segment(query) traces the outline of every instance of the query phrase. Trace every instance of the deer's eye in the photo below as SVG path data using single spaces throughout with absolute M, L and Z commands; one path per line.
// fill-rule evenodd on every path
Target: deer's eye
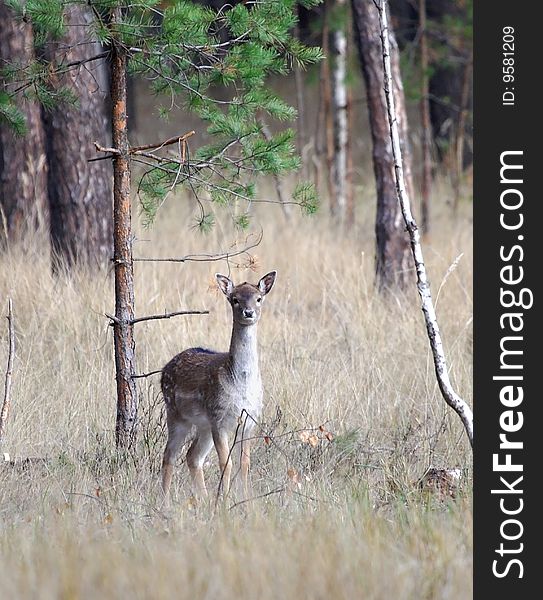
M 235 305 L 239 305 L 239 302 L 237 298 L 233 298 L 233 304 Z
M 258 297 L 256 300 L 257 303 L 260 303 L 262 301 L 262 297 Z

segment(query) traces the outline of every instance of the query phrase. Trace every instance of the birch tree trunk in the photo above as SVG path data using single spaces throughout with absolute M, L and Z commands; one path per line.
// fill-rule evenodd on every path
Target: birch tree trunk
M 401 146 L 393 88 L 394 84 L 391 65 L 391 46 L 389 40 L 388 21 L 386 0 L 381 0 L 380 4 L 376 3 L 373 10 L 378 14 L 380 35 L 382 46 L 382 57 L 384 73 L 384 88 L 387 107 L 387 119 L 389 127 L 389 138 L 392 143 L 392 149 L 394 160 L 394 168 L 397 196 L 405 224 L 409 235 L 417 276 L 417 286 L 422 302 L 422 309 L 424 316 L 429 340 L 433 356 L 438 385 L 444 399 L 459 416 L 464 426 L 471 445 L 473 446 L 473 415 L 470 407 L 454 390 L 450 381 L 441 337 L 425 267 L 419 231 L 411 211 L 411 206 L 408 192 L 406 188 Z
M 130 188 L 131 181 L 127 116 L 127 83 L 126 76 L 127 60 L 126 51 L 113 41 L 111 53 L 111 75 L 112 129 L 113 147 L 119 151 L 113 159 L 114 185 L 113 193 L 114 201 L 114 252 L 115 298 L 114 343 L 116 371 L 117 393 L 116 443 L 119 448 L 129 447 L 134 439 L 137 414 L 137 391 L 134 377 L 135 373 L 135 346 L 133 330 L 134 310 L 134 296 Z M 119 8 L 113 11 L 113 23 L 117 20 Z
M 93 266 L 106 266 L 111 258 L 113 234 L 111 215 L 112 211 L 112 187 L 111 168 L 107 160 L 88 163 L 88 158 L 95 155 L 93 143 L 97 138 L 106 142 L 109 136 L 106 109 L 108 87 L 106 66 L 101 61 L 87 63 L 69 71 L 58 78 L 56 85 L 70 87 L 79 99 L 78 106 L 60 106 L 50 111 L 44 110 L 43 117 L 47 139 L 46 146 L 49 168 L 48 189 L 51 219 L 51 236 L 54 269 L 64 265 L 86 264 Z M 88 8 L 81 6 L 72 6 L 66 13 L 67 26 L 65 35 L 58 41 L 47 45 L 46 58 L 57 64 L 88 59 L 103 52 L 100 45 L 94 40 L 89 25 L 93 22 Z
M 394 174 L 394 160 L 389 134 L 386 102 L 382 92 L 384 82 L 381 43 L 378 35 L 379 27 L 379 15 L 372 0 L 351 0 L 356 43 L 358 48 L 365 83 L 373 150 L 373 163 L 377 192 L 376 235 L 376 271 L 378 288 L 382 291 L 399 287 L 404 288 L 409 280 L 409 272 L 412 267 L 412 261 L 409 249 L 409 239 L 405 231 L 400 208 L 398 204 Z M 399 68 L 399 52 L 393 33 L 389 31 L 395 100 L 396 101 L 399 133 L 405 158 L 405 166 L 404 173 L 409 191 L 413 187 L 411 178 L 410 155 L 407 142 L 407 122 L 403 89 Z
M 335 201 L 331 206 L 333 216 L 337 218 L 341 223 L 345 223 L 347 202 L 347 186 L 348 182 L 347 169 L 348 123 L 347 109 L 348 109 L 346 78 L 347 66 L 347 42 L 344 25 L 338 25 L 332 33 L 332 101 L 334 125 L 334 147 L 332 173 L 334 183 Z M 336 4 L 339 8 L 345 5 L 345 0 L 336 0 Z
M 327 181 L 330 211 L 333 216 L 335 214 L 336 194 L 334 179 L 332 175 L 334 155 L 334 128 L 332 100 L 332 93 L 330 64 L 328 60 L 323 60 L 321 64 L 321 80 L 323 101 L 324 121 L 324 132 Z M 323 29 L 322 36 L 322 47 L 324 55 L 329 57 L 330 51 L 329 7 L 329 2 L 325 2 L 324 7 Z
M 45 152 L 45 140 L 41 118 L 41 111 L 38 103 L 21 99 L 19 107 L 26 117 L 27 135 L 18 138 L 9 126 L 0 123 L 0 208 L 4 222 L 1 226 L 0 240 L 6 235 L 9 240 L 20 238 L 27 229 L 32 231 L 41 226 L 48 226 L 47 167 Z M 30 64 L 35 60 L 33 34 L 31 25 L 17 20 L 4 2 L 0 2 L 0 62 Z

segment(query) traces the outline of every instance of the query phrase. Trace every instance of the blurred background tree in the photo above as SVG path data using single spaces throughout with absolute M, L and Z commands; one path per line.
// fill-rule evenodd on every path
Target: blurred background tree
M 48 223 L 47 164 L 45 156 L 45 138 L 41 118 L 40 105 L 21 96 L 9 102 L 4 80 L 0 93 L 0 207 L 2 211 L 3 229 L 0 240 L 5 243 L 7 237 L 12 240 L 20 240 L 27 229 L 34 230 L 41 224 Z M 10 10 L 4 2 L 0 2 L 0 65 L 15 64 L 25 65 L 35 61 L 32 25 L 24 21 L 14 19 Z
M 19 217 L 32 211 L 45 215 L 39 219 L 49 227 L 49 208 L 52 204 L 51 233 L 56 254 L 64 255 L 68 264 L 77 256 L 103 261 L 108 232 L 101 198 L 107 196 L 107 181 L 110 171 L 99 161 L 75 168 L 75 157 L 68 144 L 55 144 L 54 134 L 48 143 L 47 161 L 43 148 L 45 136 L 40 127 L 40 113 L 32 97 L 54 103 L 43 112 L 42 124 L 51 126 L 94 106 L 93 129 L 85 134 L 85 139 L 99 139 L 107 147 L 110 127 L 100 125 L 100 102 L 107 108 L 108 96 L 105 58 L 80 64 L 73 73 L 57 73 L 57 99 L 51 97 L 40 84 L 39 69 L 33 69 L 33 84 L 20 90 L 12 77 L 14 64 L 29 65 L 37 54 L 43 61 L 45 52 L 57 51 L 57 63 L 65 65 L 90 58 L 90 44 L 101 44 L 104 52 L 108 44 L 103 29 L 73 28 L 71 34 L 80 36 L 80 44 L 62 43 L 58 19 L 58 2 L 34 1 L 26 3 L 1 0 L 3 43 L 0 52 L 4 95 L 0 101 L 0 137 L 10 141 L 0 144 L 1 204 L 8 234 L 14 236 L 18 225 L 33 220 Z M 267 81 L 296 106 L 297 113 L 276 106 L 276 118 L 296 120 L 300 172 L 312 178 L 321 196 L 329 199 L 330 211 L 349 227 L 356 221 L 355 210 L 368 149 L 369 137 L 365 135 L 367 112 L 353 35 L 353 19 L 350 3 L 328 0 L 323 4 L 308 2 L 291 5 L 290 33 L 294 39 L 311 47 L 322 46 L 328 59 L 306 70 L 293 60 L 294 90 L 289 79 L 270 69 Z M 471 121 L 472 3 L 464 0 L 441 0 L 432 3 L 395 0 L 391 2 L 392 20 L 401 53 L 401 69 L 410 124 L 408 139 L 414 154 L 413 175 L 422 192 L 414 195 L 422 205 L 422 229 L 429 229 L 428 207 L 430 202 L 428 183 L 436 172 L 447 172 L 453 184 L 453 196 L 445 200 L 456 208 L 462 195 L 463 174 L 471 168 Z M 146 142 L 145 130 L 159 112 L 163 130 L 174 135 L 181 115 L 191 126 L 194 122 L 177 102 L 183 90 L 178 83 L 174 103 L 155 101 L 150 113 L 138 114 L 154 102 L 145 100 L 150 90 L 144 79 L 151 82 L 151 93 L 167 89 L 172 82 L 155 76 L 152 61 L 131 55 L 128 104 L 131 137 Z M 220 73 L 204 64 L 194 72 L 212 86 L 210 95 L 227 103 L 232 96 L 232 64 Z M 168 179 L 165 170 L 146 177 L 141 188 L 144 212 L 151 221 Z M 105 2 L 78 3 L 77 10 L 95 20 L 115 3 Z M 198 222 L 204 230 L 213 223 L 213 210 L 205 202 L 199 208 Z M 231 35 L 229 28 L 217 23 L 212 33 L 227 49 Z M 272 174 L 280 197 L 285 201 L 290 185 L 276 170 Z M 16 139 L 12 126 L 23 128 L 20 112 L 12 113 L 15 106 L 27 115 L 28 137 Z M 70 90 L 77 96 L 78 107 L 54 109 Z M 212 197 L 216 203 L 228 204 L 234 190 L 225 191 L 216 186 Z M 219 10 L 224 3 L 220 0 L 198 0 L 203 10 Z M 193 142 L 210 142 L 210 136 L 199 126 Z M 426 99 L 431 127 L 426 127 L 424 114 L 417 114 Z M 69 184 L 70 171 L 84 177 L 80 186 Z M 242 210 L 237 215 L 240 225 L 248 224 L 250 211 Z M 48 170 L 54 171 L 48 194 L 42 185 Z M 57 39 L 44 45 L 47 28 L 56 30 Z M 278 131 L 274 122 L 266 124 L 260 115 L 259 126 L 266 125 L 272 135 Z M 94 148 L 87 145 L 79 157 L 94 158 Z M 16 44 L 10 50 L 8 31 L 18 31 Z M 156 3 L 155 19 L 161 20 L 160 11 L 171 3 Z M 25 165 L 14 156 L 27 145 Z M 65 135 L 78 135 L 73 126 L 63 127 Z M 14 90 L 18 91 L 15 105 L 6 102 Z M 71 153 L 74 168 L 61 166 Z M 208 108 L 205 118 L 212 121 L 217 112 Z M 421 70 L 424 41 L 427 66 Z M 278 12 L 277 3 L 272 2 L 270 12 Z M 23 211 L 14 209 L 15 204 L 29 207 Z M 189 102 L 193 110 L 198 102 L 193 98 Z M 284 143 L 294 144 L 291 133 Z M 20 177 L 12 175 L 17 163 Z M 34 174 L 23 177 L 25 168 Z M 17 194 L 14 186 L 23 186 Z
M 384 108 L 380 43 L 373 0 L 303 0 L 272 0 L 223 4 L 222 0 L 172 1 L 144 0 L 136 5 L 118 0 L 63 1 L 59 0 L 0 0 L 0 201 L 4 242 L 20 237 L 25 229 L 45 228 L 50 235 L 54 268 L 106 265 L 113 252 L 117 300 L 114 325 L 119 389 L 124 398 L 118 418 L 118 439 L 128 439 L 137 409 L 134 375 L 131 191 L 138 197 L 144 221 L 151 225 L 159 208 L 179 185 L 195 208 L 195 224 L 204 232 L 214 225 L 218 211 L 226 209 L 239 229 L 250 228 L 254 203 L 261 202 L 293 203 L 312 214 L 317 208 L 317 192 L 328 201 L 331 224 L 339 235 L 356 235 L 357 206 L 371 182 L 365 176 L 370 157 L 374 175 L 376 283 L 381 291 L 399 289 L 413 276 L 407 239 L 398 209 Z M 471 2 L 460 0 L 419 1 L 395 0 L 391 3 L 393 58 L 409 194 L 423 210 L 423 228 L 430 229 L 430 204 L 445 201 L 457 210 L 462 198 L 464 174 L 471 167 Z M 452 197 L 431 197 L 431 179 L 442 172 L 452 179 Z M 278 198 L 263 197 L 256 185 L 259 176 L 270 177 Z M 300 174 L 314 180 L 310 185 Z

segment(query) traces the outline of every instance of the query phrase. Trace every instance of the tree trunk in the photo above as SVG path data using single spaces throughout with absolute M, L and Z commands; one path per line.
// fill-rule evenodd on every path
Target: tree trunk
M 387 111 L 387 118 L 394 161 L 394 173 L 398 199 L 405 225 L 409 234 L 417 278 L 417 286 L 422 303 L 422 309 L 424 316 L 438 384 L 444 400 L 457 412 L 464 426 L 470 443 L 473 448 L 473 413 L 468 404 L 455 392 L 450 381 L 440 332 L 425 266 L 418 227 L 412 214 L 409 196 L 405 184 L 398 118 L 395 108 L 395 99 L 392 68 L 391 63 L 391 49 L 387 33 L 389 28 L 386 5 L 384 0 L 378 13 L 379 17 L 379 30 L 382 40 L 382 59 L 384 64 L 385 88 Z
M 454 0 L 433 0 L 426 3 L 426 19 L 432 26 L 427 28 L 427 39 L 433 41 L 433 46 L 447 48 L 447 60 L 435 55 L 431 60 L 431 74 L 429 78 L 429 102 L 433 139 L 433 159 L 447 162 L 447 170 L 453 171 L 454 166 L 456 125 L 462 104 L 461 99 L 463 83 L 464 66 L 471 53 L 472 42 L 463 28 L 468 28 L 471 23 L 470 7 L 471 3 Z M 420 18 L 420 3 L 413 0 L 392 0 L 389 5 L 391 14 L 399 24 L 397 37 L 401 48 L 411 45 L 417 40 L 419 30 L 411 25 Z M 465 127 L 465 134 L 471 134 L 470 109 L 472 98 L 470 87 L 468 93 Z M 464 164 L 471 164 L 473 159 L 471 145 L 465 144 L 463 160 Z
M 315 188 L 321 192 L 321 178 L 323 171 L 323 156 L 325 156 L 327 147 L 326 130 L 327 122 L 326 89 L 328 78 L 327 70 L 328 68 L 327 60 L 323 60 L 320 65 L 319 72 L 319 91 L 315 130 L 313 138 L 315 150 L 312 160 L 312 165 L 314 168 L 314 182 Z M 326 10 L 326 4 L 323 7 L 323 26 L 321 36 L 321 44 L 323 53 L 326 53 L 326 49 L 328 37 Z
M 88 162 L 89 157 L 95 157 L 94 141 L 107 142 L 109 137 L 106 108 L 106 101 L 108 93 L 107 72 L 102 60 L 84 63 L 62 75 L 53 83 L 71 88 L 79 99 L 79 105 L 75 107 L 63 105 L 50 111 L 43 111 L 47 140 L 47 154 L 49 166 L 49 194 L 51 221 L 51 235 L 55 269 L 62 264 L 71 266 L 77 263 L 105 266 L 111 257 L 113 231 L 111 219 L 112 205 L 111 167 L 107 161 Z M 56 64 L 83 61 L 99 54 L 103 51 L 97 42 L 89 41 L 90 28 L 83 25 L 93 21 L 86 7 L 74 6 L 67 11 L 67 29 L 62 39 L 47 45 L 46 58 Z
M 4 223 L 1 227 L 0 240 L 6 236 L 11 240 L 20 238 L 26 229 L 33 230 L 48 223 L 47 186 L 47 167 L 45 157 L 45 145 L 39 104 L 20 98 L 19 107 L 26 117 L 27 133 L 24 137 L 17 137 L 6 124 L 0 124 L 0 208 Z M 14 15 L 3 2 L 0 2 L 0 62 L 25 64 L 31 64 L 34 59 L 33 35 L 31 25 L 17 21 Z
M 431 154 L 432 136 L 429 102 L 429 86 L 428 73 L 429 63 L 428 56 L 426 12 L 426 0 L 419 0 L 419 18 L 420 40 L 421 70 L 421 98 L 420 102 L 421 116 L 422 140 L 422 153 L 423 159 L 421 185 L 421 199 L 422 229 L 424 233 L 428 233 L 430 229 L 430 195 L 432 179 Z
M 116 445 L 120 448 L 126 448 L 134 442 L 137 413 L 137 392 L 134 378 L 135 372 L 135 345 L 133 331 L 134 301 L 130 189 L 131 180 L 129 150 L 127 115 L 127 85 L 126 76 L 127 58 L 126 53 L 121 46 L 114 43 L 111 52 L 111 76 L 112 128 L 113 146 L 120 152 L 113 158 L 114 184 L 114 257 L 115 281 L 115 306 L 114 337 L 117 391 Z M 113 13 L 113 21 L 118 20 L 119 13 L 117 8 Z
M 460 36 L 460 42 L 455 37 L 455 28 L 447 24 L 447 20 L 454 22 L 458 21 L 464 24 L 468 22 L 468 3 L 455 0 L 433 0 L 427 4 L 427 16 L 445 32 L 437 41 L 441 44 L 447 44 L 449 60 L 445 61 L 434 61 L 432 75 L 429 82 L 429 89 L 431 97 L 430 106 L 431 115 L 438 160 L 454 159 L 455 126 L 461 106 L 462 86 L 468 47 L 472 44 L 464 36 Z M 464 159 L 467 163 L 471 163 L 473 159 L 471 149 L 467 146 Z M 469 89 L 467 107 L 471 102 L 471 89 Z M 454 163 L 448 167 L 454 169 Z
M 333 215 L 343 224 L 346 218 L 347 192 L 347 155 L 348 133 L 346 75 L 347 65 L 347 43 L 344 25 L 338 25 L 332 33 L 332 54 L 333 58 L 332 69 L 332 99 L 334 126 L 334 146 L 332 173 L 334 183 L 335 201 L 331 206 Z M 345 5 L 345 0 L 335 0 L 338 7 Z
M 332 93 L 330 65 L 328 60 L 323 60 L 321 66 L 321 78 L 323 98 L 325 146 L 327 182 L 330 211 L 333 216 L 336 210 L 336 191 L 332 174 L 334 153 L 334 126 L 332 110 Z M 329 7 L 329 3 L 325 2 L 324 6 L 323 29 L 322 35 L 323 39 L 322 48 L 325 56 L 329 56 L 330 52 Z
M 301 171 L 303 179 L 308 179 L 308 169 L 306 153 L 306 122 L 305 109 L 304 86 L 304 77 L 302 69 L 297 64 L 293 68 L 294 72 L 296 93 L 296 101 L 298 117 L 297 118 L 297 140 L 298 150 L 301 161 Z M 298 24 L 295 29 L 295 35 L 296 39 L 300 39 L 300 34 Z M 298 4 L 298 11 L 301 9 Z
M 355 200 L 353 180 L 354 174 L 353 147 L 353 136 L 348 134 L 347 143 L 347 196 L 346 219 L 345 223 L 348 228 L 352 227 L 355 222 Z M 354 128 L 353 92 L 350 86 L 347 91 L 347 109 L 348 131 L 353 132 Z
M 359 53 L 365 83 L 373 148 L 373 162 L 377 192 L 376 237 L 376 265 L 377 283 L 380 290 L 397 287 L 404 287 L 409 279 L 409 271 L 412 267 L 409 243 L 397 198 L 394 168 L 394 161 L 390 139 L 385 98 L 381 42 L 379 35 L 379 14 L 372 0 L 351 0 L 355 30 L 355 38 Z M 404 160 L 404 172 L 409 192 L 413 188 L 407 139 L 407 124 L 404 95 L 399 68 L 399 54 L 393 31 L 389 29 L 394 90 L 398 122 Z
M 286 202 L 288 202 L 288 198 L 285 192 L 283 184 L 283 179 L 276 173 L 272 175 L 275 184 L 277 196 L 282 208 L 283 214 L 286 220 L 290 220 L 291 214 L 290 205 Z M 264 120 L 260 119 L 259 123 L 261 127 L 262 133 L 264 137 L 267 141 L 271 141 L 273 136 L 268 126 Z
M 469 107 L 469 101 L 472 61 L 472 57 L 470 57 L 464 68 L 462 88 L 460 109 L 457 123 L 455 141 L 455 158 L 453 172 L 453 186 L 454 196 L 453 205 L 454 213 L 457 214 L 461 192 L 461 183 L 464 166 L 464 149 L 465 131 Z

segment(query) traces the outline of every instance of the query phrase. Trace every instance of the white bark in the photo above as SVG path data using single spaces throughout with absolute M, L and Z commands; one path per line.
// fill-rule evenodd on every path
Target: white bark
M 348 117 L 347 112 L 348 106 L 346 80 L 347 54 L 347 42 L 345 30 L 343 26 L 332 33 L 332 51 L 334 58 L 332 77 L 332 95 L 334 122 L 334 141 L 333 176 L 336 200 L 332 205 L 337 217 L 341 220 L 345 219 L 347 200 L 347 156 L 348 134 Z M 343 5 L 346 0 L 336 0 L 338 5 Z
M 5 378 L 4 397 L 0 414 L 0 441 L 2 441 L 9 412 L 11 401 L 10 393 L 11 391 L 11 383 L 15 350 L 15 339 L 13 318 L 12 309 L 12 301 L 10 297 L 8 300 L 8 313 L 7 317 L 8 323 L 8 360 Z
M 379 11 L 380 33 L 383 49 L 384 87 L 393 152 L 396 183 L 398 197 L 402 213 L 410 238 L 417 276 L 417 286 L 422 303 L 422 309 L 424 316 L 429 340 L 432 352 L 438 384 L 444 399 L 459 416 L 464 426 L 471 445 L 473 446 L 473 414 L 471 409 L 465 401 L 454 391 L 449 378 L 444 351 L 425 266 L 418 227 L 412 215 L 410 201 L 405 185 L 399 134 L 392 88 L 392 81 L 390 57 L 390 47 L 388 35 L 388 19 L 386 7 L 386 0 L 382 0 L 381 4 L 374 2 Z

